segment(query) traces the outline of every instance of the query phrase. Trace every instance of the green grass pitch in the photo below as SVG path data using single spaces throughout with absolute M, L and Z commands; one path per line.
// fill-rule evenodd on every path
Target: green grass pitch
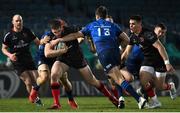
M 45 105 L 40 107 L 30 103 L 29 102 L 27 98 L 16 98 L 4 99 L 0 99 L 0 112 L 180 112 L 180 97 L 177 97 L 176 100 L 171 100 L 170 97 L 159 97 L 160 102 L 161 100 L 162 106 L 161 108 L 153 109 L 145 109 L 139 110 L 136 101 L 131 97 L 125 97 L 125 101 L 126 106 L 125 109 L 117 109 L 107 98 L 103 97 L 76 97 L 76 100 L 79 106 L 79 109 L 74 110 L 70 108 L 70 107 L 67 103 L 67 99 L 66 97 L 62 97 L 60 100 L 62 107 L 62 109 L 58 110 L 49 110 L 46 108 L 50 107 L 53 101 L 52 98 L 42 98 L 43 104 Z

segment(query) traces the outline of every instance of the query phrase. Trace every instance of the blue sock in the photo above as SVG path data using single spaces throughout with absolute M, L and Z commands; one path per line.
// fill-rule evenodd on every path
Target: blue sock
M 140 96 L 136 93 L 132 86 L 125 80 L 121 83 L 121 87 L 131 94 L 136 100 L 138 103 L 139 101 Z
M 123 90 L 121 86 L 120 85 L 116 85 L 116 87 L 118 91 L 119 97 L 122 96 L 123 96 Z
M 72 91 L 65 91 L 67 96 L 69 100 L 73 100 L 73 98 Z

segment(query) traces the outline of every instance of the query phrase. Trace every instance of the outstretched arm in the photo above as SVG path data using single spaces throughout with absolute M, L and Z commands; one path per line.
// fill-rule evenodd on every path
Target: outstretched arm
M 127 45 L 125 50 L 124 51 L 121 56 L 121 60 L 123 61 L 127 59 L 129 54 L 130 54 L 131 51 L 133 46 L 131 45 Z
M 119 37 L 121 39 L 122 43 L 120 44 L 124 44 L 121 46 L 126 47 L 129 43 L 130 42 L 129 38 L 125 32 L 122 32 Z
M 59 38 L 59 40 L 64 42 L 74 40 L 81 37 L 85 37 L 84 36 L 81 32 L 75 32 L 77 33 L 72 33 L 61 38 Z

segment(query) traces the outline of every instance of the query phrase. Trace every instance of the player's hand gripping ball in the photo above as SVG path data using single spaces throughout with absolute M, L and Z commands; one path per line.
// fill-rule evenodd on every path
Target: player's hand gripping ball
M 64 42 L 59 42 L 56 46 L 57 51 L 59 49 L 64 49 L 66 45 Z

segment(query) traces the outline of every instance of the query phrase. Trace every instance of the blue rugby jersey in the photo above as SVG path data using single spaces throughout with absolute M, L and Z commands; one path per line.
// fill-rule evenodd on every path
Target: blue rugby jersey
M 99 53 L 104 50 L 114 48 L 118 48 L 119 46 L 118 41 L 118 37 L 122 32 L 121 28 L 116 24 L 105 20 L 104 19 L 100 19 L 98 20 L 93 22 L 84 27 L 80 32 L 84 34 L 86 36 L 91 36 L 93 40 L 93 41 L 96 46 L 97 53 Z

